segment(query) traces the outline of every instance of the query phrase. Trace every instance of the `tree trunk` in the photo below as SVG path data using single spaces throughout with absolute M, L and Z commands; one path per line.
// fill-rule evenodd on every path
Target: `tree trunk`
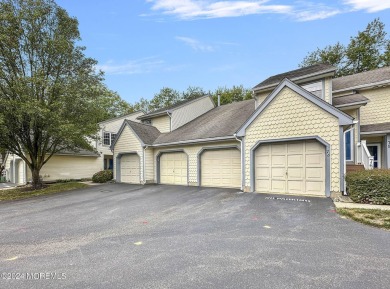
M 42 181 L 40 175 L 40 169 L 34 168 L 32 170 L 31 168 L 32 178 L 32 186 L 35 190 L 38 189 L 42 188 Z

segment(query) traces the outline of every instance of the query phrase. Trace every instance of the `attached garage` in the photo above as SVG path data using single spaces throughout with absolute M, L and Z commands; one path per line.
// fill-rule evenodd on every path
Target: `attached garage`
M 159 157 L 159 182 L 162 184 L 184 185 L 188 185 L 188 166 L 187 155 L 183 152 L 164 152 Z
M 200 182 L 201 186 L 214 187 L 239 188 L 241 187 L 241 156 L 240 151 L 236 148 L 230 148 L 226 149 L 211 149 L 203 151 L 200 157 Z
M 120 181 L 124 183 L 135 183 L 139 184 L 140 182 L 140 160 L 138 155 L 134 153 L 135 154 L 125 154 L 121 156 L 120 161 Z
M 326 169 L 325 156 L 325 146 L 315 140 L 307 140 L 303 141 L 297 141 L 274 143 L 266 143 L 259 145 L 255 152 L 255 191 L 260 192 L 303 194 L 325 196 Z

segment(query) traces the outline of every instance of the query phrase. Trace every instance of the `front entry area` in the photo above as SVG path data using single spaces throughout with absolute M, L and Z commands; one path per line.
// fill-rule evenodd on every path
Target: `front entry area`
M 304 141 L 296 141 L 276 143 L 268 143 L 262 144 L 255 150 L 255 191 L 260 192 L 283 193 L 325 196 L 325 146 L 315 140 L 306 140 Z
M 183 152 L 165 152 L 160 157 L 160 183 L 163 184 L 184 185 L 188 185 L 188 172 L 187 155 Z

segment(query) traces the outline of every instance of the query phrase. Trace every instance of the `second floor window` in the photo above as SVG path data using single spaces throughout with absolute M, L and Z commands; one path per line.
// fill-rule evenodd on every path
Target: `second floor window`
M 103 132 L 103 145 L 110 146 L 112 144 L 116 137 L 116 134 L 114 133 L 107 132 Z

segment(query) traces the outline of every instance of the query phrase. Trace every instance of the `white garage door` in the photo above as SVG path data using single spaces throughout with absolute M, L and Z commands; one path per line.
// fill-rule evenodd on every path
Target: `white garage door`
M 316 141 L 300 141 L 296 142 L 269 144 L 260 145 L 255 154 L 255 190 L 259 192 L 286 193 L 296 194 L 325 195 L 325 147 Z
M 138 155 L 134 154 L 131 154 L 127 155 L 123 155 L 120 160 L 121 176 L 121 182 L 128 183 L 140 183 L 140 163 Z
M 241 188 L 241 170 L 240 151 L 237 149 L 222 149 L 220 150 L 208 150 L 204 152 L 201 156 L 201 186 L 220 187 Z
M 161 155 L 160 160 L 160 184 L 164 184 L 187 185 L 187 154 L 180 152 L 175 153 L 165 153 Z

